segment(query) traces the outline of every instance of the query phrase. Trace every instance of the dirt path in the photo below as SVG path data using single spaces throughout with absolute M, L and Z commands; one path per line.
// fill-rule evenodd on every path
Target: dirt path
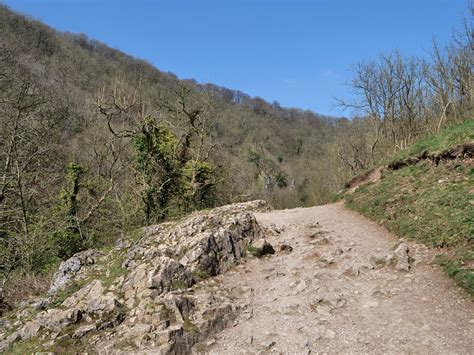
M 282 229 L 281 233 L 268 239 L 277 251 L 275 255 L 259 259 L 252 258 L 232 271 L 216 278 L 221 287 L 231 289 L 243 311 L 234 326 L 225 330 L 203 344 L 209 352 L 222 354 L 268 352 L 299 353 L 430 353 L 461 354 L 474 353 L 474 306 L 468 295 L 455 286 L 433 262 L 433 253 L 421 246 L 409 243 L 410 271 L 397 270 L 390 258 L 400 241 L 377 225 L 337 204 L 323 206 L 255 214 L 262 225 L 274 224 Z M 281 244 L 288 244 L 294 249 L 290 252 L 279 252 Z

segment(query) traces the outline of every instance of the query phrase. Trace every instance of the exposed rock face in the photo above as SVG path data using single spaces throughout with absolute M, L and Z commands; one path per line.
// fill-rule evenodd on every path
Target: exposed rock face
M 249 244 L 264 237 L 265 232 L 257 223 L 251 211 L 270 209 L 264 200 L 226 206 L 207 212 L 196 213 L 179 223 L 168 223 L 144 228 L 144 234 L 141 239 L 114 250 L 106 256 L 93 251 L 83 252 L 62 263 L 52 283 L 46 309 L 9 327 L 4 340 L 0 344 L 0 351 L 5 350 L 17 339 L 27 340 L 33 337 L 43 339 L 44 351 L 51 348 L 65 350 L 72 346 L 81 351 L 107 351 L 111 352 L 145 350 L 161 353 L 187 352 L 196 342 L 204 340 L 211 333 L 221 330 L 233 322 L 239 310 L 226 290 L 222 290 L 211 277 L 224 272 L 242 260 Z M 30 307 L 37 303 L 32 301 Z
M 66 261 L 62 262 L 58 270 L 54 276 L 51 286 L 48 293 L 53 294 L 59 290 L 63 288 L 82 270 L 84 271 L 85 267 L 89 266 L 94 264 L 99 257 L 104 255 L 94 250 L 88 250 L 76 254 L 72 257 Z

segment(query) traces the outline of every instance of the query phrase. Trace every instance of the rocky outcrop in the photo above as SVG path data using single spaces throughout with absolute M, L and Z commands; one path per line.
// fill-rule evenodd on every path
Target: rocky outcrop
M 195 343 L 204 339 L 211 333 L 221 330 L 233 322 L 239 311 L 228 291 L 220 288 L 212 276 L 225 272 L 241 261 L 251 243 L 264 237 L 265 232 L 257 223 L 251 211 L 270 209 L 263 200 L 220 207 L 208 212 L 197 213 L 178 223 L 168 223 L 144 228 L 142 237 L 138 240 L 126 243 L 105 255 L 92 251 L 83 252 L 62 263 L 54 278 L 47 301 L 34 301 L 22 312 L 26 315 L 15 322 L 9 322 L 0 345 L 0 351 L 6 349 L 17 340 L 41 339 L 42 348 L 37 350 L 66 350 L 73 346 L 76 351 L 125 351 L 146 350 L 161 353 L 187 352 Z
M 89 266 L 94 264 L 99 257 L 103 256 L 103 254 L 94 250 L 89 250 L 75 254 L 73 257 L 63 262 L 62 262 L 58 270 L 55 274 L 48 293 L 53 294 L 67 286 L 70 281 L 76 278 L 81 271 L 85 274 L 85 269 Z

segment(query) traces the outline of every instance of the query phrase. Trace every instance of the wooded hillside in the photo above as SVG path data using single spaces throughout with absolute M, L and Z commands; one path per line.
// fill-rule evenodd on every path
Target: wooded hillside
M 60 33 L 37 21 L 10 11 L 6 6 L 0 6 L 0 190 L 0 289 L 8 301 L 21 299 L 26 284 L 30 293 L 45 287 L 38 281 L 38 275 L 45 275 L 62 260 L 83 249 L 109 247 L 139 226 L 179 218 L 190 211 L 246 200 L 264 198 L 277 208 L 314 205 L 328 202 L 350 177 L 373 166 L 417 139 L 452 123 L 468 119 L 472 114 L 472 78 L 470 64 L 471 32 L 456 35 L 449 47 L 434 46 L 432 59 L 406 58 L 396 52 L 356 66 L 352 84 L 357 100 L 341 104 L 355 109 L 361 118 L 347 119 L 321 116 L 313 112 L 286 108 L 243 93 L 209 84 L 203 85 L 191 80 L 180 80 L 172 74 L 162 72 L 143 60 L 139 60 L 83 35 Z
M 326 179 L 330 165 L 322 166 L 338 123 L 336 119 L 297 109 L 286 109 L 240 92 L 211 85 L 201 85 L 191 80 L 179 80 L 172 74 L 162 72 L 142 60 L 136 59 L 85 36 L 58 32 L 37 21 L 15 13 L 1 5 L 0 10 L 0 69 L 1 181 L 0 202 L 1 266 L 3 274 L 10 275 L 12 270 L 45 270 L 78 251 L 94 246 L 109 245 L 137 226 L 179 217 L 192 210 L 262 197 L 279 207 L 325 203 L 346 177 L 341 175 L 339 180 Z

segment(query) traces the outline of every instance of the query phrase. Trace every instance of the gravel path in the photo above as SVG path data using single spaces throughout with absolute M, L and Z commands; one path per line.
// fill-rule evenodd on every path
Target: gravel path
M 281 232 L 267 239 L 278 253 L 260 259 L 252 258 L 232 271 L 218 277 L 216 281 L 224 288 L 231 290 L 237 304 L 242 307 L 242 312 L 234 326 L 223 331 L 203 344 L 209 352 L 222 354 L 239 353 L 413 353 L 474 354 L 474 304 L 469 296 L 453 284 L 433 261 L 434 253 L 420 245 L 408 243 L 397 249 L 398 259 L 393 253 L 401 241 L 374 223 L 345 208 L 340 204 L 329 205 L 256 214 L 258 221 L 265 226 L 275 225 Z M 292 251 L 279 251 L 282 244 L 291 245 Z M 400 270 L 409 262 L 409 271 Z M 410 249 L 407 255 L 405 245 Z

